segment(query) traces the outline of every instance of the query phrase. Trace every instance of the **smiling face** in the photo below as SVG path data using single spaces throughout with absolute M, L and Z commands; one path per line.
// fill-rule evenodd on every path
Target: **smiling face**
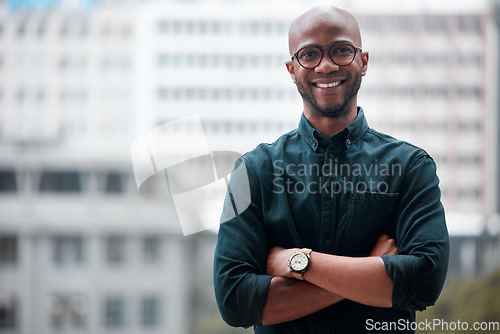
M 295 57 L 286 63 L 289 72 L 298 89 L 304 103 L 304 112 L 306 116 L 314 114 L 325 117 L 345 117 L 352 113 L 356 113 L 357 101 L 357 93 L 361 84 L 361 78 L 365 75 L 368 61 L 368 53 L 358 51 L 353 62 L 345 66 L 336 65 L 326 53 L 320 64 L 313 69 L 302 68 Z M 327 45 L 333 43 L 347 43 L 357 47 L 361 47 L 361 40 L 358 26 L 356 20 L 350 14 L 335 7 L 316 7 L 296 19 L 292 24 L 289 35 L 289 45 L 291 54 L 306 46 L 313 45 Z M 325 47 L 324 52 L 329 51 Z

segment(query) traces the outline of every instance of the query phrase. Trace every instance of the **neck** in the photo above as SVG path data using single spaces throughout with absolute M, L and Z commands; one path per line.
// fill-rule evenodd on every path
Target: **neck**
M 353 107 L 346 113 L 333 117 L 326 116 L 319 113 L 315 111 L 311 111 L 307 109 L 304 110 L 304 115 L 311 125 L 313 127 L 319 131 L 322 135 L 329 139 L 334 135 L 340 132 L 355 120 L 357 116 L 357 106 Z

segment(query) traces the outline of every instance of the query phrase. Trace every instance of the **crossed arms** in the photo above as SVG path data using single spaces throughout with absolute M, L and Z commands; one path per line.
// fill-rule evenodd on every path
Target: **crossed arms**
M 361 303 L 373 306 L 384 307 L 392 307 L 392 296 L 393 284 L 386 271 L 381 256 L 389 254 L 397 255 L 397 248 L 394 240 L 383 234 L 378 240 L 369 257 L 359 258 L 344 257 L 312 252 L 309 267 L 304 275 L 305 281 L 300 281 L 293 279 L 287 266 L 287 259 L 298 249 L 286 249 L 279 247 L 272 248 L 269 254 L 267 262 L 267 274 L 273 277 L 270 284 L 267 300 L 262 316 L 262 325 L 269 325 L 294 320 L 318 311 L 336 303 L 346 298 Z M 290 305 L 301 305 L 301 307 L 290 307 Z

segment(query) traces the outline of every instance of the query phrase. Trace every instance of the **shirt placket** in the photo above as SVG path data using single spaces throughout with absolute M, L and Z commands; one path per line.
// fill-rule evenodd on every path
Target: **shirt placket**
M 320 242 L 321 252 L 327 253 L 331 254 L 335 248 L 334 241 L 335 241 L 334 234 L 336 222 L 335 221 L 336 214 L 335 187 L 335 155 L 329 146 L 325 153 L 323 165 L 321 169 L 322 172 L 321 181 L 324 190 L 321 196 L 321 233 Z

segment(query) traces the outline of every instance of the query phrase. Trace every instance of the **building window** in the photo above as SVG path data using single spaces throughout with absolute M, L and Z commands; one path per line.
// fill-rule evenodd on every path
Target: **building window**
M 121 27 L 120 33 L 122 37 L 126 39 L 130 37 L 131 36 L 133 31 L 132 32 L 132 27 L 129 25 L 125 25 Z
M 48 308 L 49 306 L 50 318 L 50 323 L 52 328 L 56 329 L 60 329 L 63 325 L 64 320 L 63 313 L 64 309 L 65 311 L 64 303 L 63 299 L 58 296 L 49 296 L 47 300 Z
M 17 190 L 18 186 L 17 187 L 16 175 L 14 171 L 10 170 L 0 170 L 0 193 L 3 192 L 13 192 Z
M 105 255 L 106 257 L 106 261 L 110 264 L 115 265 L 119 265 L 124 263 L 126 259 L 126 241 L 125 237 L 121 236 L 111 236 L 106 238 L 105 243 L 106 251 Z
M 425 23 L 427 31 L 431 33 L 443 33 L 447 32 L 448 28 L 448 23 L 446 17 L 432 16 L 430 16 L 426 18 L 426 22 Z
M 460 132 L 471 132 L 480 133 L 482 130 L 482 123 L 478 121 L 468 122 L 462 121 L 458 123 L 458 127 Z
M 73 328 L 84 328 L 86 319 L 87 309 L 87 302 L 83 297 L 79 296 L 72 296 L 69 301 L 71 310 L 70 315 L 70 320 Z
M 143 254 L 145 263 L 156 263 L 160 262 L 162 253 L 162 238 L 158 236 L 146 236 L 143 240 Z
M 47 27 L 46 21 L 45 20 L 41 20 L 38 25 L 36 32 L 39 38 L 43 38 L 46 33 Z
M 59 59 L 58 66 L 62 71 L 63 71 L 68 69 L 69 65 L 69 57 L 65 55 L 64 55 Z
M 40 192 L 81 192 L 82 188 L 81 181 L 81 176 L 78 172 L 66 171 L 46 171 L 42 173 L 39 188 Z
M 84 261 L 84 253 L 83 240 L 81 236 L 57 236 L 53 238 L 53 258 L 54 262 L 58 265 L 81 265 Z
M 62 23 L 59 29 L 59 36 L 63 38 L 67 36 L 69 31 L 69 23 L 70 22 L 66 21 Z
M 39 89 L 36 94 L 36 98 L 37 102 L 41 104 L 42 103 L 45 101 L 46 94 L 44 90 L 43 89 Z
M 458 196 L 463 199 L 477 199 L 481 198 L 482 194 L 482 193 L 481 189 L 477 188 L 462 188 L 458 190 Z
M 448 93 L 448 88 L 446 87 L 425 87 L 424 90 L 427 97 L 435 99 L 444 99 L 447 97 Z
M 441 133 L 447 131 L 448 127 L 448 123 L 441 121 L 434 121 L 430 122 L 426 122 L 424 127 L 430 131 L 433 131 Z
M 481 156 L 476 154 L 473 154 L 469 155 L 459 155 L 457 159 L 457 160 L 459 164 L 468 165 L 480 165 L 482 161 Z
M 26 20 L 22 20 L 19 23 L 18 27 L 17 25 L 17 34 L 19 38 L 21 38 L 25 36 L 27 28 L 26 30 L 27 23 Z
M 441 165 L 447 164 L 448 162 L 448 156 L 443 154 L 441 155 L 437 155 L 433 156 L 433 160 L 435 160 L 438 166 Z
M 359 23 L 362 28 L 363 31 L 369 31 L 373 33 L 380 32 L 383 28 L 383 26 L 384 20 L 374 17 L 365 16 L 361 16 L 359 19 Z
M 402 32 L 407 33 L 413 33 L 415 30 L 415 21 L 410 17 L 406 17 L 400 16 L 402 17 L 393 17 L 391 21 L 391 24 L 394 31 Z
M 5 295 L 0 295 L 0 330 L 12 330 L 16 328 L 17 306 L 16 300 L 13 296 Z
M 479 68 L 480 68 L 483 63 L 483 56 L 480 54 L 474 54 L 468 55 L 462 54 L 458 56 L 458 62 L 462 65 L 466 65 L 473 66 Z
M 476 100 L 479 101 L 482 97 L 482 88 L 480 87 L 457 87 L 456 90 L 457 95 L 462 99 L 472 100 Z
M 80 24 L 79 28 L 78 33 L 81 38 L 84 38 L 88 36 L 89 32 L 89 26 L 88 22 L 84 21 L 83 20 Z
M 17 263 L 17 237 L 12 235 L 13 236 L 5 235 L 0 235 L 0 265 L 5 265 L 5 264 L 9 265 Z
M 47 302 L 50 313 L 50 321 L 52 328 L 59 330 L 63 329 L 68 329 L 68 326 L 72 328 L 80 329 L 85 327 L 86 316 L 87 312 L 87 305 L 85 300 L 82 296 L 53 295 L 48 297 Z
M 118 172 L 109 172 L 105 174 L 105 178 L 104 185 L 105 185 L 104 190 L 107 194 L 114 194 L 123 193 L 124 191 L 124 175 Z
M 153 296 L 149 296 L 142 299 L 141 312 L 141 322 L 143 326 L 148 327 L 153 327 L 159 325 L 160 321 L 160 311 L 161 307 L 160 298 Z
M 402 86 L 400 87 L 396 87 L 395 89 L 395 93 L 398 97 L 403 98 L 413 98 L 415 94 L 415 90 L 414 87 L 406 86 Z
M 459 28 L 461 32 L 470 32 L 480 34 L 482 29 L 481 20 L 479 17 L 472 16 L 474 17 L 460 17 L 459 20 Z
M 440 66 L 440 67 L 444 66 L 449 63 L 449 59 L 448 55 L 444 54 L 429 54 L 425 56 L 425 63 L 431 66 Z
M 105 326 L 110 328 L 119 327 L 123 327 L 125 324 L 125 302 L 124 298 L 120 297 L 111 297 L 106 299 L 104 305 L 104 322 Z
M 19 103 L 23 103 L 25 101 L 26 97 L 26 92 L 24 88 L 19 88 L 16 94 L 16 98 Z
M 111 34 L 111 27 L 108 23 L 101 27 L 101 33 L 102 37 L 106 38 L 110 36 Z

